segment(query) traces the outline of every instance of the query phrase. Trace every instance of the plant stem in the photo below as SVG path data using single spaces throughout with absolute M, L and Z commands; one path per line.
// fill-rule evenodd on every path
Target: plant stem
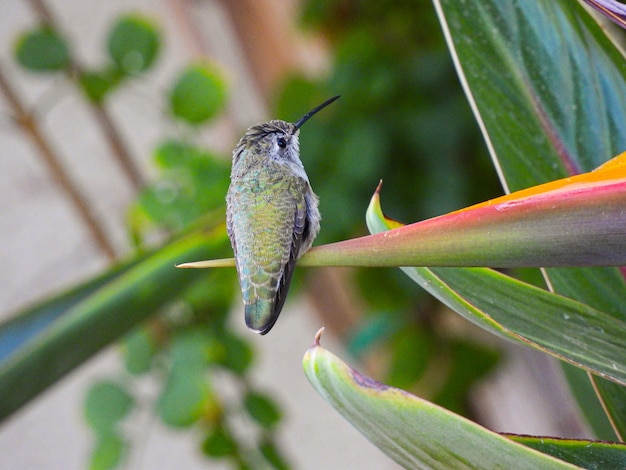
M 1 69 L 0 70 L 0 89 L 5 96 L 8 103 L 13 111 L 15 120 L 29 137 L 39 152 L 56 183 L 60 186 L 72 202 L 86 225 L 91 235 L 102 252 L 112 261 L 116 258 L 115 250 L 105 234 L 105 230 L 87 205 L 79 190 L 73 183 L 69 175 L 65 170 L 52 147 L 43 134 L 37 122 L 22 103 Z

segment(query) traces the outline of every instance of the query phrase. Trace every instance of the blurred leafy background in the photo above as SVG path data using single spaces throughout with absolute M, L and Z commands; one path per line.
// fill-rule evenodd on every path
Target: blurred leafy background
M 82 38 L 65 34 L 55 15 L 78 21 L 52 2 L 32 1 L 33 23 L 3 45 L 11 56 L 4 59 L 20 65 L 43 90 L 30 106 L 19 106 L 19 84 L 2 70 L 6 133 L 20 127 L 24 139 L 34 142 L 54 179 L 88 228 L 92 240 L 109 261 L 117 266 L 121 256 L 130 259 L 122 270 L 140 266 L 147 278 L 162 279 L 142 261 L 171 253 L 172 246 L 199 232 L 205 237 L 197 254 L 214 257 L 231 256 L 223 224 L 231 147 L 245 127 L 265 118 L 252 112 L 242 117 L 241 109 L 266 104 L 266 117 L 294 120 L 330 95 L 341 94 L 343 99 L 311 121 L 301 133 L 302 156 L 315 192 L 320 196 L 323 221 L 317 244 L 365 234 L 364 210 L 380 178 L 384 179 L 385 199 L 390 215 L 407 222 L 438 215 L 502 193 L 478 129 L 459 85 L 431 3 L 423 0 L 388 2 L 303 0 L 280 12 L 275 2 L 198 2 L 171 1 L 167 7 L 192 37 L 175 45 L 193 51 L 157 95 L 145 96 L 164 56 L 178 53 L 154 16 L 141 12 L 119 12 L 101 39 L 99 60 L 84 64 L 78 59 Z M 108 336 L 107 342 L 133 328 L 120 344 L 123 368 L 93 384 L 85 393 L 84 416 L 93 433 L 92 468 L 111 468 L 123 464 L 141 439 L 126 431 L 133 410 L 145 408 L 173 428 L 190 428 L 204 455 L 237 468 L 290 468 L 289 457 L 299 449 L 283 450 L 274 437 L 281 421 L 280 405 L 253 379 L 256 354 L 248 338 L 227 314 L 240 303 L 233 271 L 221 270 L 199 273 L 170 289 L 164 279 L 159 305 L 141 301 L 146 295 L 139 283 L 132 306 L 142 313 Z M 381 380 L 416 393 L 462 414 L 474 416 L 476 410 L 468 396 L 473 385 L 494 369 L 499 357 L 498 347 L 455 317 L 395 269 L 298 272 L 292 299 L 307 291 L 321 323 L 329 325 L 351 354 Z M 126 233 L 122 242 L 103 227 L 106 205 L 94 212 L 73 180 L 72 168 L 59 157 L 45 132 L 49 122 L 63 117 L 48 111 L 58 105 L 60 81 L 86 103 L 104 136 L 121 178 L 129 181 L 133 189 L 126 205 Z M 205 5 L 228 18 L 247 61 L 249 80 L 244 81 L 194 34 L 202 33 L 191 19 Z M 148 122 L 157 114 L 159 123 L 151 135 L 152 155 L 136 157 L 123 140 L 135 132 L 133 121 L 119 124 L 109 110 L 118 95 Z M 14 301 L 23 310 L 3 324 L 4 332 L 36 318 L 58 298 L 31 308 Z M 147 376 L 157 384 L 158 393 L 148 399 L 138 390 Z M 324 65 L 313 71 L 306 67 L 307 53 L 322 55 Z M 78 305 L 90 286 L 82 283 L 70 297 L 69 305 Z M 291 27 L 295 36 L 314 46 L 285 48 Z M 50 327 L 69 310 L 57 307 L 42 328 Z M 252 87 L 257 103 L 247 103 L 237 87 Z M 275 37 L 275 23 L 284 26 L 285 37 Z M 1 359 L 7 361 L 19 345 L 11 345 Z M 73 142 L 66 140 L 59 148 L 71 148 Z M 88 358 L 94 351 L 78 358 L 78 364 Z M 59 346 L 71 351 L 72 344 Z

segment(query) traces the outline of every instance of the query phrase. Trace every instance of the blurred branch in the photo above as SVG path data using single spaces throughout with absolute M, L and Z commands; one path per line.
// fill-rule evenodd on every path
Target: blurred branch
M 297 68 L 300 64 L 291 29 L 293 22 L 293 2 L 284 2 L 249 0 L 229 0 L 220 2 L 229 16 L 254 76 L 255 80 L 262 95 L 266 98 L 273 93 L 277 84 L 284 76 L 286 71 L 292 68 Z
M 55 152 L 44 136 L 37 122 L 20 100 L 0 67 L 0 88 L 13 112 L 13 117 L 37 148 L 55 181 L 62 189 L 73 203 L 99 248 L 112 261 L 116 257 L 114 248 L 107 238 L 104 229 L 93 214 L 80 193 L 79 189 L 74 185 L 69 175 L 65 170 Z
M 194 0 L 169 0 L 168 3 L 175 21 L 179 27 L 180 34 L 185 41 L 186 47 L 190 49 L 193 54 L 199 56 L 207 56 L 211 55 L 208 45 L 203 36 L 196 22 L 193 9 L 194 5 Z
M 132 157 L 120 133 L 105 107 L 100 103 L 95 102 L 91 100 L 87 100 L 94 117 L 102 131 L 115 159 L 121 168 L 135 190 L 137 190 L 144 185 L 144 180 L 140 171 L 134 162 Z M 29 0 L 32 8 L 40 19 L 42 21 L 56 31 L 60 31 L 59 27 L 50 10 L 43 0 Z M 67 74 L 78 87 L 77 80 L 84 73 L 84 69 L 74 56 L 70 56 L 70 69 Z

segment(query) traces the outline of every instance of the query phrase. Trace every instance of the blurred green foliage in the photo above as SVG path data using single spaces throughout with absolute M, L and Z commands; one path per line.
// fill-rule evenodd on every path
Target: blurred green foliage
M 127 444 L 123 438 L 116 432 L 110 432 L 110 433 L 98 435 L 96 444 L 92 453 L 89 465 L 89 470 L 107 470 L 119 466 L 127 450 Z
M 206 63 L 190 65 L 180 76 L 170 92 L 170 104 L 173 115 L 191 124 L 202 124 L 214 117 L 223 106 L 226 96 L 226 89 L 224 82 L 213 65 Z
M 127 15 L 118 19 L 110 31 L 107 43 L 109 55 L 119 69 L 126 74 L 133 74 L 148 70 L 157 58 L 161 42 L 160 34 L 155 24 L 150 20 L 139 15 Z
M 303 22 L 306 27 L 320 31 L 331 40 L 332 55 L 331 75 L 317 82 L 299 74 L 288 78 L 277 95 L 277 116 L 293 120 L 330 95 L 343 95 L 337 105 L 308 122 L 300 134 L 302 157 L 314 190 L 320 197 L 322 228 L 317 243 L 325 243 L 365 234 L 364 212 L 380 179 L 384 181 L 382 196 L 388 213 L 393 217 L 410 222 L 439 215 L 502 194 L 477 125 L 458 81 L 431 2 L 426 0 L 403 0 L 396 2 L 369 2 L 362 0 L 307 0 L 303 6 Z M 462 399 L 473 382 L 487 372 L 496 362 L 497 356 L 492 350 L 474 343 L 471 351 L 475 362 L 458 367 L 464 359 L 457 353 L 463 342 L 440 326 L 444 314 L 437 302 L 431 300 L 396 269 L 356 270 L 354 280 L 370 310 L 348 346 L 357 356 L 377 345 L 385 345 L 391 352 L 386 382 L 404 388 L 416 388 L 428 367 L 446 356 L 451 363 L 437 396 L 456 411 L 468 413 Z
M 161 173 L 160 178 L 140 194 L 137 203 L 131 210 L 129 220 L 133 236 L 137 240 L 145 238 L 150 230 L 156 228 L 165 229 L 171 233 L 179 233 L 203 216 L 217 210 L 224 213 L 225 196 L 228 186 L 230 167 L 225 157 L 185 141 L 170 139 L 162 143 L 155 149 L 153 161 Z
M 90 468 L 94 470 L 114 468 L 122 461 L 124 453 L 127 449 L 128 445 L 122 434 L 118 423 L 127 416 L 133 405 L 133 398 L 121 384 L 108 380 L 104 380 L 94 384 L 87 395 L 84 406 L 85 419 L 96 435 L 96 442 L 91 457 Z
M 102 381 L 93 385 L 90 390 L 85 402 L 85 418 L 87 422 L 95 431 L 105 433 L 111 430 L 116 424 L 120 420 L 126 416 L 132 406 L 133 402 L 132 398 L 121 385 L 111 381 Z
M 123 15 L 112 25 L 107 40 L 107 48 L 110 61 L 92 70 L 81 71 L 79 79 L 83 92 L 91 101 L 99 103 L 124 80 L 148 70 L 154 65 L 161 47 L 161 38 L 159 30 L 152 20 L 137 14 Z
M 51 72 L 61 70 L 69 66 L 69 52 L 67 43 L 63 37 L 47 26 L 43 26 L 21 34 L 15 43 L 14 52 L 15 57 L 21 66 L 34 72 Z
M 120 16 L 111 27 L 107 40 L 108 62 L 92 69 L 80 70 L 78 80 L 81 89 L 90 101 L 99 103 L 124 80 L 148 70 L 155 64 L 161 45 L 161 35 L 154 21 L 138 14 L 131 14 Z M 31 72 L 54 72 L 63 70 L 70 71 L 72 64 L 69 42 L 58 32 L 53 30 L 51 26 L 47 25 L 25 32 L 18 37 L 14 47 L 14 56 L 20 65 Z
M 281 421 L 281 413 L 278 407 L 268 395 L 255 392 L 249 392 L 244 399 L 244 406 L 249 415 L 262 426 L 265 428 L 271 428 Z

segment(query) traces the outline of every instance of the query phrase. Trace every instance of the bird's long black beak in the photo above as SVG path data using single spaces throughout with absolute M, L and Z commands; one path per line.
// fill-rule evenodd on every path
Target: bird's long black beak
M 338 99 L 341 95 L 337 95 L 327 100 L 310 111 L 300 118 L 295 124 L 295 128 L 298 129 L 309 119 L 315 114 L 322 109 Z

